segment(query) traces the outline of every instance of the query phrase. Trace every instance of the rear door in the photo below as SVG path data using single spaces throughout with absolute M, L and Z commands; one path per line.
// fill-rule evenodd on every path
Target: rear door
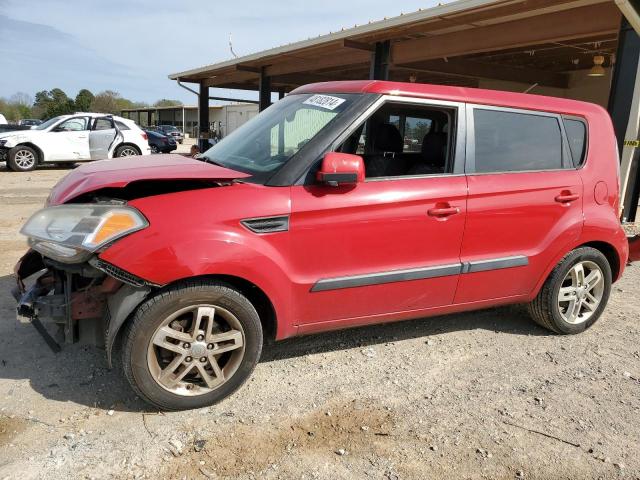
M 454 303 L 462 303 L 528 294 L 533 290 L 552 260 L 580 235 L 583 222 L 582 206 L 583 186 L 579 173 L 573 164 L 561 116 L 539 112 L 473 105 L 467 105 L 467 151 L 466 168 L 469 192 L 467 207 L 467 219 L 461 251 L 463 268 Z
M 109 117 L 94 118 L 92 127 L 89 136 L 89 143 L 91 160 L 107 159 L 109 147 L 115 138 L 116 134 L 113 118 Z

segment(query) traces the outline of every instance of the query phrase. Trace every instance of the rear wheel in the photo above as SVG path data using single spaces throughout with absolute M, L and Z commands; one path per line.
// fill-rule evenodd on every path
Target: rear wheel
M 607 259 L 600 251 L 590 247 L 581 247 L 567 254 L 554 269 L 546 281 L 538 295 L 529 305 L 529 311 L 534 321 L 546 328 L 557 333 L 566 334 L 573 334 L 582 332 L 594 324 L 601 315 L 608 301 L 610 293 L 612 280 L 611 268 Z
M 119 157 L 136 156 L 140 155 L 140 153 L 137 148 L 131 145 L 129 145 L 125 144 L 118 147 L 115 151 L 115 157 Z
M 159 153 L 158 147 L 157 146 L 152 144 L 151 146 L 150 144 L 151 153 L 155 154 Z
M 123 366 L 125 375 L 134 389 L 142 398 L 160 408 L 167 410 L 179 410 L 197 408 L 213 404 L 229 396 L 243 384 L 252 372 L 260 356 L 262 345 L 262 330 L 258 314 L 250 302 L 236 290 L 224 284 L 212 282 L 188 282 L 170 289 L 150 299 L 139 308 L 125 331 L 123 347 Z
M 33 148 L 23 145 L 18 145 L 9 151 L 8 167 L 15 171 L 29 171 L 34 170 L 37 164 L 38 154 Z

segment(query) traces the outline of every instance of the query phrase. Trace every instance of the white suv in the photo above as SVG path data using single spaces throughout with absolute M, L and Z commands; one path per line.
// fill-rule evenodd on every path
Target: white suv
M 29 130 L 14 131 L 0 134 L 0 161 L 6 161 L 9 168 L 15 171 L 29 171 L 42 164 L 51 163 L 81 162 L 118 157 L 151 154 L 146 134 L 133 121 L 116 116 L 94 113 L 77 113 L 53 118 Z

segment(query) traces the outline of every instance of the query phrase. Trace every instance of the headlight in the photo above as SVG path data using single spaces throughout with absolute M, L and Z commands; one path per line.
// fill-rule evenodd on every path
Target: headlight
M 92 253 L 111 242 L 124 236 L 147 227 L 148 223 L 139 211 L 131 207 L 87 204 L 75 204 L 45 208 L 35 213 L 26 223 L 20 232 L 29 238 L 29 242 L 32 247 L 44 255 L 66 263 L 76 263 L 84 261 L 90 257 Z
M 0 142 L 0 147 L 3 147 L 7 142 L 7 140 L 5 139 L 1 139 Z

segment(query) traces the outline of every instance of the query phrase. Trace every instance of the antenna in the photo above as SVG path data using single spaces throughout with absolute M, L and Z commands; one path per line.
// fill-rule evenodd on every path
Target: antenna
M 233 34 L 229 33 L 229 45 L 230 51 L 234 58 L 238 58 L 238 55 L 234 52 L 232 42 L 232 35 Z

